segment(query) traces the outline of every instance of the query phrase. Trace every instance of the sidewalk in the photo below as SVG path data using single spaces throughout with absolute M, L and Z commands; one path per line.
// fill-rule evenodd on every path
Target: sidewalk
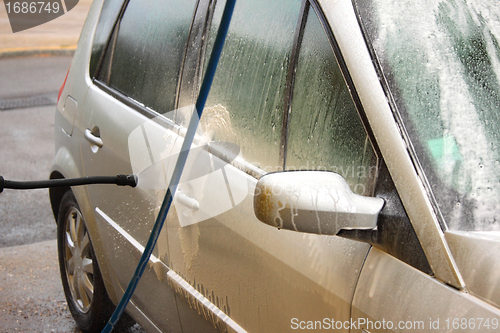
M 0 331 L 5 332 L 19 331 L 64 332 L 81 332 L 76 326 L 67 307 L 59 276 L 59 272 L 57 260 L 57 245 L 55 240 L 34 244 L 4 248 L 0 248 L 0 292 L 2 296 L 0 300 Z
M 0 58 L 17 56 L 38 55 L 64 55 L 73 54 L 77 44 L 80 33 L 93 0 L 80 0 L 76 7 L 67 13 L 51 21 L 33 28 L 24 31 L 13 33 L 10 25 L 5 6 L 4 1 L 0 0 Z
M 0 300 L 0 332 L 44 332 L 67 333 L 82 333 L 75 323 L 68 309 L 61 282 L 58 263 L 57 246 L 56 240 L 52 240 L 33 244 L 3 248 L 0 248 Z M 146 333 L 141 327 L 137 324 L 127 330 L 116 328 L 112 333 Z

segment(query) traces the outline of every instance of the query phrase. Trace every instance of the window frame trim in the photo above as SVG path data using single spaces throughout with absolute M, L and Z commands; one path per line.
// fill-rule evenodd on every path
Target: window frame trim
M 410 138 L 407 127 L 403 121 L 401 112 L 398 107 L 379 59 L 373 47 L 364 23 L 358 9 L 358 4 L 356 0 L 351 0 L 352 6 L 366 46 L 372 60 L 373 66 L 377 74 L 381 86 L 387 99 L 388 104 L 394 117 L 395 122 L 399 129 L 401 136 L 405 143 L 415 171 L 421 181 L 431 205 L 437 221 L 443 233 L 449 230 L 448 226 L 439 206 L 429 181 L 418 156 L 413 142 Z
M 291 106 L 292 104 L 296 73 L 295 72 L 298 63 L 300 50 L 307 21 L 307 15 L 310 9 L 310 2 L 307 0 L 303 0 L 300 11 L 295 31 L 294 40 L 293 40 L 288 69 L 284 97 L 284 104 L 282 118 L 282 124 L 280 142 L 279 158 L 278 161 L 282 169 L 285 170 L 289 127 L 289 115 L 291 111 Z

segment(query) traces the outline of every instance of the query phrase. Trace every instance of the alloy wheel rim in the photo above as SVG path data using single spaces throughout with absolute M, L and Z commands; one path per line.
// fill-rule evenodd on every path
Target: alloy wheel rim
M 93 260 L 91 254 L 90 240 L 82 217 L 79 211 L 73 206 L 67 214 L 64 237 L 64 256 L 65 261 L 66 277 L 73 301 L 80 312 L 87 313 L 90 309 L 92 300 L 94 295 L 93 274 Z

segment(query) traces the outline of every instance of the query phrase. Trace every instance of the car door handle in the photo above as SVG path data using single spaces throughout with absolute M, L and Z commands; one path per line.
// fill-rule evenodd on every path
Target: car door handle
M 188 196 L 180 191 L 177 191 L 175 195 L 175 201 L 183 206 L 184 206 L 194 211 L 198 211 L 200 207 L 198 201 L 194 198 Z
M 92 144 L 100 148 L 103 146 L 103 140 L 99 137 L 94 135 L 90 129 L 86 129 L 84 135 L 85 139 L 91 143 Z

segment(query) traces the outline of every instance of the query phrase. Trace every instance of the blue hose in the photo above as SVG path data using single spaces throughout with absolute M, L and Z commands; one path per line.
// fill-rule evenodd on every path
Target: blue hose
M 195 105 L 197 116 L 193 112 L 188 128 L 169 186 L 147 244 L 132 278 L 126 290 L 113 314 L 101 333 L 110 333 L 120 318 L 137 286 L 140 279 L 146 267 L 166 218 L 168 213 L 185 165 L 189 150 L 193 141 L 213 80 L 228 30 L 236 0 L 227 0 L 222 17 L 219 29 L 217 34 L 212 53 L 209 60 L 206 73 L 203 79 L 199 95 Z

